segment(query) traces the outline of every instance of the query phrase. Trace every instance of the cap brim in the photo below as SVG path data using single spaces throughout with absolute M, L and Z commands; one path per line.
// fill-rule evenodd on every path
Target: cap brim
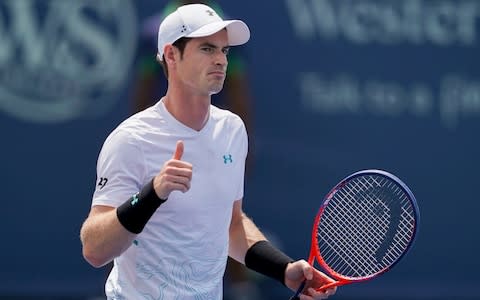
M 228 20 L 224 21 L 220 21 L 211 23 L 203 26 L 191 33 L 185 36 L 193 38 L 208 36 L 216 33 L 226 27 L 228 36 L 228 41 L 230 46 L 235 46 L 245 44 L 249 40 L 250 36 L 250 31 L 247 25 L 243 21 L 237 20 Z

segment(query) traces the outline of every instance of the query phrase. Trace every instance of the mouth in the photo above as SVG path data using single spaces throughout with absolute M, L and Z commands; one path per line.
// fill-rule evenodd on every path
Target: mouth
M 218 71 L 214 71 L 207 73 L 210 75 L 225 77 L 225 74 L 227 74 L 223 71 L 217 70 Z

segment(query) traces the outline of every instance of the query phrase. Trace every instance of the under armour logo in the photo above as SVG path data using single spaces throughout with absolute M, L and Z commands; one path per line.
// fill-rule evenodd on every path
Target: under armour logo
M 138 203 L 139 199 L 138 198 L 138 193 L 134 195 L 133 195 L 131 203 L 132 207 L 133 206 L 137 203 Z
M 211 10 L 206 10 L 206 13 L 210 16 L 214 16 L 215 12 Z
M 226 155 L 223 155 L 224 163 L 225 164 L 229 163 L 233 163 L 232 155 L 230 154 Z

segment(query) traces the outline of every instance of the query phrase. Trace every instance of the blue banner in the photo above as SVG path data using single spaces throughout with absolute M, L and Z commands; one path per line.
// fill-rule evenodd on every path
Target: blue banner
M 253 33 L 250 42 L 240 48 L 242 70 L 247 77 L 251 109 L 248 115 L 251 149 L 244 208 L 266 234 L 292 257 L 306 258 L 309 250 L 312 223 L 324 195 L 341 179 L 357 170 L 375 168 L 392 172 L 407 183 L 417 197 L 422 215 L 418 239 L 412 250 L 397 267 L 377 280 L 339 289 L 339 298 L 360 295 L 388 299 L 398 296 L 408 299 L 429 299 L 478 298 L 480 237 L 477 213 L 480 207 L 475 190 L 478 177 L 480 142 L 477 137 L 480 130 L 480 2 L 472 0 L 282 0 L 265 3 L 256 1 L 219 2 L 227 17 L 244 19 Z M 0 129 L 2 140 L 0 181 L 3 198 L 3 215 L 0 221 L 3 242 L 0 251 L 0 294 L 101 295 L 107 270 L 91 268 L 82 258 L 79 230 L 89 211 L 96 178 L 96 160 L 104 140 L 112 129 L 134 112 L 135 75 L 145 53 L 157 53 L 154 37 L 151 44 L 142 42 L 146 19 L 164 9 L 164 1 L 128 0 L 80 1 L 0 0 Z M 272 283 L 264 292 L 266 299 L 290 296 L 285 288 Z

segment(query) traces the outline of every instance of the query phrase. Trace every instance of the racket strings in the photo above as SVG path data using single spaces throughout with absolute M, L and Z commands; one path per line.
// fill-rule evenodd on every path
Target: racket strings
M 379 194 L 374 197 L 378 198 L 380 196 L 385 199 L 385 195 L 381 195 Z M 398 194 L 399 193 L 397 192 L 401 190 L 397 189 L 394 191 L 394 194 Z M 388 223 L 387 223 L 383 225 L 388 225 Z M 391 205 L 389 204 L 388 204 L 386 205 Z
M 370 242 L 375 242 L 381 243 L 380 239 L 376 237 L 375 231 L 379 228 L 382 229 L 381 227 L 371 223 L 367 223 L 362 227 L 357 226 L 355 221 L 367 217 L 365 211 L 357 209 L 351 210 L 352 207 L 347 207 L 342 203 L 338 203 L 338 205 L 333 207 L 331 211 L 326 212 L 334 215 L 337 214 L 342 214 L 346 212 L 352 213 L 352 217 L 339 220 L 340 225 L 344 226 L 338 226 L 338 229 L 348 228 L 352 229 L 348 232 L 341 231 L 339 238 L 345 241 L 353 240 L 359 242 L 359 246 L 363 245 L 362 241 L 370 244 L 367 246 L 372 246 Z M 373 238 L 370 240 L 366 240 L 361 238 L 367 234 L 368 234 Z M 380 220 L 376 220 L 388 226 L 388 221 Z M 344 235 L 348 235 L 349 239 L 343 239 Z M 358 250 L 367 249 L 365 246 L 365 248 L 356 249 Z M 329 230 L 333 230 L 333 228 L 329 226 Z
M 403 237 L 404 245 L 407 246 L 410 240 L 409 238 L 413 232 L 414 218 L 414 209 L 406 193 L 394 182 L 383 178 L 382 182 L 379 182 L 378 186 L 381 188 L 384 184 L 387 189 L 379 190 L 376 199 L 387 200 L 389 201 L 384 201 L 386 208 L 392 207 L 392 202 L 397 202 L 400 204 L 401 208 L 400 222 L 398 222 L 397 231 L 398 235 L 394 235 L 394 239 L 395 238 Z M 393 197 L 388 197 L 388 193 L 384 193 L 391 190 Z M 385 196 L 382 198 L 378 197 L 380 196 Z M 365 188 L 369 188 L 368 187 L 364 185 Z M 393 246 L 398 245 L 394 244 Z
M 364 211 L 350 207 L 346 207 L 341 204 L 334 207 L 330 212 L 326 212 L 325 215 L 328 219 L 328 214 L 343 214 L 345 211 L 353 213 L 353 216 L 343 219 L 335 224 L 324 224 L 325 226 L 320 234 L 328 238 L 325 242 L 330 246 L 330 251 L 324 254 L 324 258 L 329 261 L 329 265 L 336 265 L 336 268 L 340 268 L 341 272 L 345 273 L 348 268 L 358 276 L 364 276 L 359 271 L 370 273 L 372 272 L 372 267 L 376 267 L 369 264 L 367 259 L 363 259 L 369 254 L 371 248 L 376 247 L 381 243 L 380 238 L 376 238 L 377 234 L 376 229 L 381 227 L 374 224 L 361 227 L 357 226 L 356 221 L 360 219 L 365 218 L 365 214 L 357 214 Z M 371 239 L 363 239 L 364 235 L 372 237 Z M 335 236 L 328 236 L 335 232 Z M 343 247 L 347 244 L 351 245 L 348 247 Z M 351 230 L 345 231 L 346 227 Z M 340 265 L 341 261 L 343 261 L 343 265 Z M 355 241 L 354 245 L 351 241 Z
M 379 236 L 386 233 L 384 229 L 389 223 L 387 218 L 378 218 L 372 221 L 376 221 L 365 223 L 365 226 L 359 227 L 356 221 L 365 219 L 369 217 L 369 215 L 374 213 L 372 205 L 363 206 L 363 209 L 356 207 L 362 203 L 360 202 L 352 202 L 349 206 L 345 206 L 343 202 L 337 202 L 342 209 L 341 211 L 334 211 L 334 213 L 339 213 L 343 214 L 346 212 L 354 214 L 349 218 L 348 228 L 352 230 L 345 232 L 350 237 L 345 242 L 350 242 L 351 240 L 356 241 L 356 248 L 351 248 L 362 257 L 369 254 L 369 250 L 373 247 L 377 247 L 382 241 Z M 340 195 L 340 197 L 351 197 L 353 190 L 347 185 L 345 190 L 346 195 Z M 372 239 L 364 239 L 363 236 L 370 236 Z M 369 267 L 364 264 L 361 264 L 362 268 Z M 371 195 L 363 195 L 369 197 Z M 371 200 L 368 204 L 372 204 Z M 365 260 L 361 261 L 365 263 Z
M 394 188 L 395 194 L 398 200 L 392 197 L 387 205 L 391 205 L 391 201 L 399 201 L 401 211 L 398 224 L 396 227 L 396 231 L 393 237 L 393 241 L 390 246 L 389 251 L 387 251 L 384 257 L 391 259 L 386 262 L 386 265 L 389 265 L 393 263 L 401 256 L 408 246 L 412 237 L 414 232 L 415 222 L 415 215 L 414 208 L 406 193 L 398 186 L 393 184 L 393 182 L 389 182 L 389 188 Z
M 415 222 L 413 214 L 413 208 L 409 206 L 405 207 L 402 207 L 402 214 L 401 218 L 403 221 L 399 223 L 398 230 L 398 234 L 396 234 L 394 238 L 395 242 L 391 246 L 393 252 L 399 253 L 401 254 L 406 248 L 410 242 L 410 238 L 413 233 L 414 222 Z M 391 259 L 394 260 L 399 256 L 395 253 L 394 255 L 390 255 Z
M 388 197 L 388 193 L 385 193 L 385 190 L 377 193 L 372 197 L 369 194 L 367 197 L 369 201 L 374 201 L 378 202 L 378 199 L 389 199 L 386 203 L 380 202 L 385 209 L 385 217 L 389 217 L 389 211 L 388 207 L 391 207 L 392 198 L 404 196 L 401 189 L 396 186 L 392 186 L 391 182 L 386 181 L 387 184 L 386 187 L 392 189 L 393 187 L 392 193 L 393 197 Z M 386 218 L 384 219 L 388 222 L 383 222 L 383 225 L 388 226 L 383 228 L 387 229 L 390 224 L 389 220 Z M 380 187 L 385 183 L 381 182 L 374 181 L 377 186 Z M 387 254 L 387 249 L 383 258 L 387 258 L 391 256 Z M 381 237 L 385 237 L 385 230 L 379 232 L 382 233 Z M 366 188 L 370 188 L 361 182 L 363 181 L 358 181 Z M 379 248 L 376 243 L 372 249 Z M 372 213 L 371 206 L 366 206 Z M 377 213 L 371 215 L 374 216 L 378 215 L 378 211 Z M 378 235 L 372 235 L 372 237 L 378 237 Z M 388 264 L 390 262 L 384 262 Z M 378 257 L 374 256 L 377 258 L 378 262 Z M 378 205 L 379 203 L 374 204 Z M 372 257 L 373 260 L 373 256 Z
M 364 277 L 378 272 L 394 263 L 402 254 L 408 246 L 414 230 L 414 212 L 408 196 L 397 184 L 383 177 L 370 175 L 358 177 L 348 182 L 335 193 L 326 207 L 317 229 L 317 238 L 319 249 L 326 264 L 339 274 L 352 277 Z M 396 212 L 391 210 L 398 207 L 397 224 L 392 224 L 393 216 Z
M 366 270 L 371 268 L 366 264 L 366 260 L 355 259 L 359 254 L 362 255 L 366 251 L 366 247 L 358 244 L 352 247 L 344 247 L 343 245 L 354 239 L 359 239 L 363 234 L 358 231 L 354 230 L 354 235 L 347 236 L 343 234 L 339 234 L 323 240 L 328 247 L 324 250 L 323 258 L 327 261 L 329 265 L 334 265 L 336 270 L 340 273 L 344 274 L 349 270 L 348 272 L 354 272 L 354 276 L 362 276 L 364 275 L 356 270 Z M 327 233 L 337 232 L 338 228 L 326 226 L 324 228 L 326 232 L 319 232 L 320 235 L 327 235 Z M 354 226 L 354 224 L 346 222 L 341 222 L 336 225 L 340 228 L 350 227 Z
M 342 202 L 338 202 L 340 206 L 343 204 L 343 211 L 337 213 L 342 213 L 349 212 L 354 214 L 355 220 L 363 220 L 370 217 L 371 215 L 375 214 L 374 209 L 371 207 L 377 205 L 377 203 L 373 203 L 374 199 L 369 194 L 363 195 L 369 199 L 366 200 L 369 200 L 368 205 L 364 205 L 360 202 L 354 202 L 349 204 L 350 206 L 346 205 Z M 370 229 L 378 233 L 384 233 L 386 232 L 385 228 L 389 225 L 389 221 L 387 217 L 382 218 L 377 218 L 373 220 L 370 218 L 368 223 L 364 223 Z M 340 197 L 349 197 L 351 200 L 354 190 L 347 186 L 346 188 L 348 191 L 346 195 L 340 195 Z M 379 235 L 378 234 L 372 235 L 372 239 L 374 239 L 381 243 L 381 240 L 375 238 Z M 354 206 L 355 210 L 351 210 L 352 206 Z M 384 208 L 388 210 L 388 206 Z M 361 205 L 364 207 L 357 207 Z M 339 192 L 343 193 L 343 190 Z M 370 222 L 374 220 L 376 222 Z
M 351 235 L 345 238 L 345 237 L 340 236 L 336 238 L 336 242 L 332 243 L 326 242 L 332 251 L 324 253 L 325 258 L 329 263 L 331 265 L 335 265 L 335 268 L 341 273 L 349 273 L 354 272 L 355 277 L 365 275 L 360 272 L 370 272 L 375 266 L 368 265 L 368 260 L 364 259 L 358 259 L 358 257 L 364 257 L 368 254 L 367 250 L 368 250 L 367 246 L 359 244 L 347 248 L 342 246 L 344 244 L 348 242 L 348 240 L 361 238 L 362 233 L 357 231 L 354 235 Z M 350 227 L 351 224 L 342 224 Z

